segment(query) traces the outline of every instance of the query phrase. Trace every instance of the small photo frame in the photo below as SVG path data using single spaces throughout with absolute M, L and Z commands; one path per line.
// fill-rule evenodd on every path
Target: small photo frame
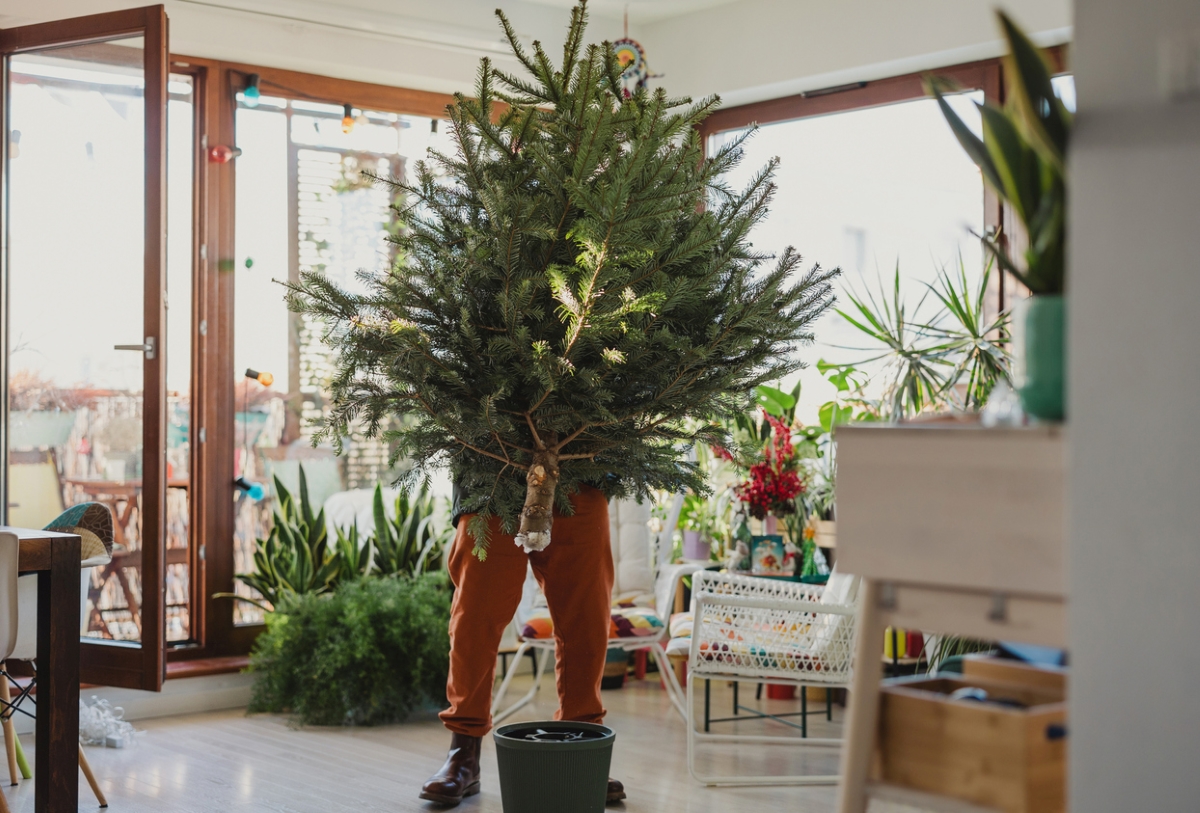
M 750 547 L 751 573 L 755 575 L 772 576 L 779 576 L 790 575 L 784 569 L 785 548 L 782 534 L 752 535 Z

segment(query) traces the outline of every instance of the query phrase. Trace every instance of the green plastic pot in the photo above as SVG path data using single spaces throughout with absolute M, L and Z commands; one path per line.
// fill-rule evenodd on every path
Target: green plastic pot
M 493 733 L 496 751 L 504 813 L 601 813 L 605 809 L 609 771 L 615 735 L 612 730 L 600 725 L 566 721 L 521 722 L 502 726 Z
M 1063 295 L 1036 295 L 1020 302 L 1014 314 L 1014 323 L 1017 354 L 1016 385 L 1025 413 L 1043 420 L 1063 420 L 1065 416 L 1064 398 L 1066 373 L 1065 360 L 1066 305 Z

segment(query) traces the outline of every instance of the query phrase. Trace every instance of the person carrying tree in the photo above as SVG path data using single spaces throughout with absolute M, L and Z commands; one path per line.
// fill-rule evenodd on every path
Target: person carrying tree
M 795 351 L 812 340 L 811 323 L 832 304 L 831 270 L 800 270 L 801 257 L 789 248 L 776 258 L 753 250 L 748 233 L 767 213 L 775 161 L 756 174 L 745 190 L 732 190 L 721 178 L 741 159 L 744 134 L 705 157 L 698 125 L 720 102 L 671 99 L 661 90 L 622 94 L 621 69 L 608 44 L 583 46 L 587 7 L 574 7 L 560 66 L 536 42 L 527 54 L 501 11 L 497 13 L 514 54 L 529 76 L 507 74 L 483 59 L 474 100 L 458 94 L 447 110 L 458 152 L 418 163 L 412 181 L 388 181 L 405 193 L 397 263 L 387 275 L 364 275 L 366 293 L 348 293 L 319 273 L 304 274 L 288 293 L 291 309 L 324 322 L 337 365 L 322 434 L 337 442 L 355 428 L 392 441 L 395 457 L 413 460 L 417 478 L 436 466 L 448 467 L 456 487 L 454 540 L 448 567 L 454 586 L 447 707 L 440 716 L 452 734 L 449 758 L 422 789 L 421 798 L 451 806 L 479 791 L 479 744 L 491 727 L 491 696 L 499 642 L 519 602 L 529 566 L 548 600 L 556 642 L 559 719 L 599 723 L 606 716 L 599 691 L 609 635 L 613 565 L 609 543 L 608 500 L 623 497 L 650 498 L 653 490 L 706 492 L 701 472 L 686 457 L 693 443 L 728 443 L 717 421 L 749 408 L 754 386 L 779 379 L 803 366 Z M 610 779 L 609 801 L 625 798 L 621 784 Z

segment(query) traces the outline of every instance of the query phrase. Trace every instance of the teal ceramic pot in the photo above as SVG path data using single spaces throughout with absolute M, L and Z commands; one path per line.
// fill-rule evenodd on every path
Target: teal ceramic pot
M 1063 295 L 1038 295 L 1018 303 L 1014 313 L 1014 335 L 1017 353 L 1015 382 L 1025 413 L 1043 420 L 1063 420 L 1065 416 L 1064 398 L 1066 373 L 1065 345 L 1066 323 L 1066 303 Z

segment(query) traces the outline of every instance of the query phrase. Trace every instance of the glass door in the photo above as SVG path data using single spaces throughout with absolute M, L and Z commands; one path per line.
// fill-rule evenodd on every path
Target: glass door
M 161 5 L 0 31 L 4 100 L 3 191 L 3 377 L 7 421 L 3 431 L 7 464 L 1 487 L 8 525 L 41 528 L 65 508 L 86 501 L 102 502 L 113 512 L 116 543 L 111 563 L 90 570 L 81 591 L 82 681 L 157 691 L 164 677 L 166 543 L 168 536 L 167 487 L 177 487 L 166 454 L 166 201 L 167 21 Z

